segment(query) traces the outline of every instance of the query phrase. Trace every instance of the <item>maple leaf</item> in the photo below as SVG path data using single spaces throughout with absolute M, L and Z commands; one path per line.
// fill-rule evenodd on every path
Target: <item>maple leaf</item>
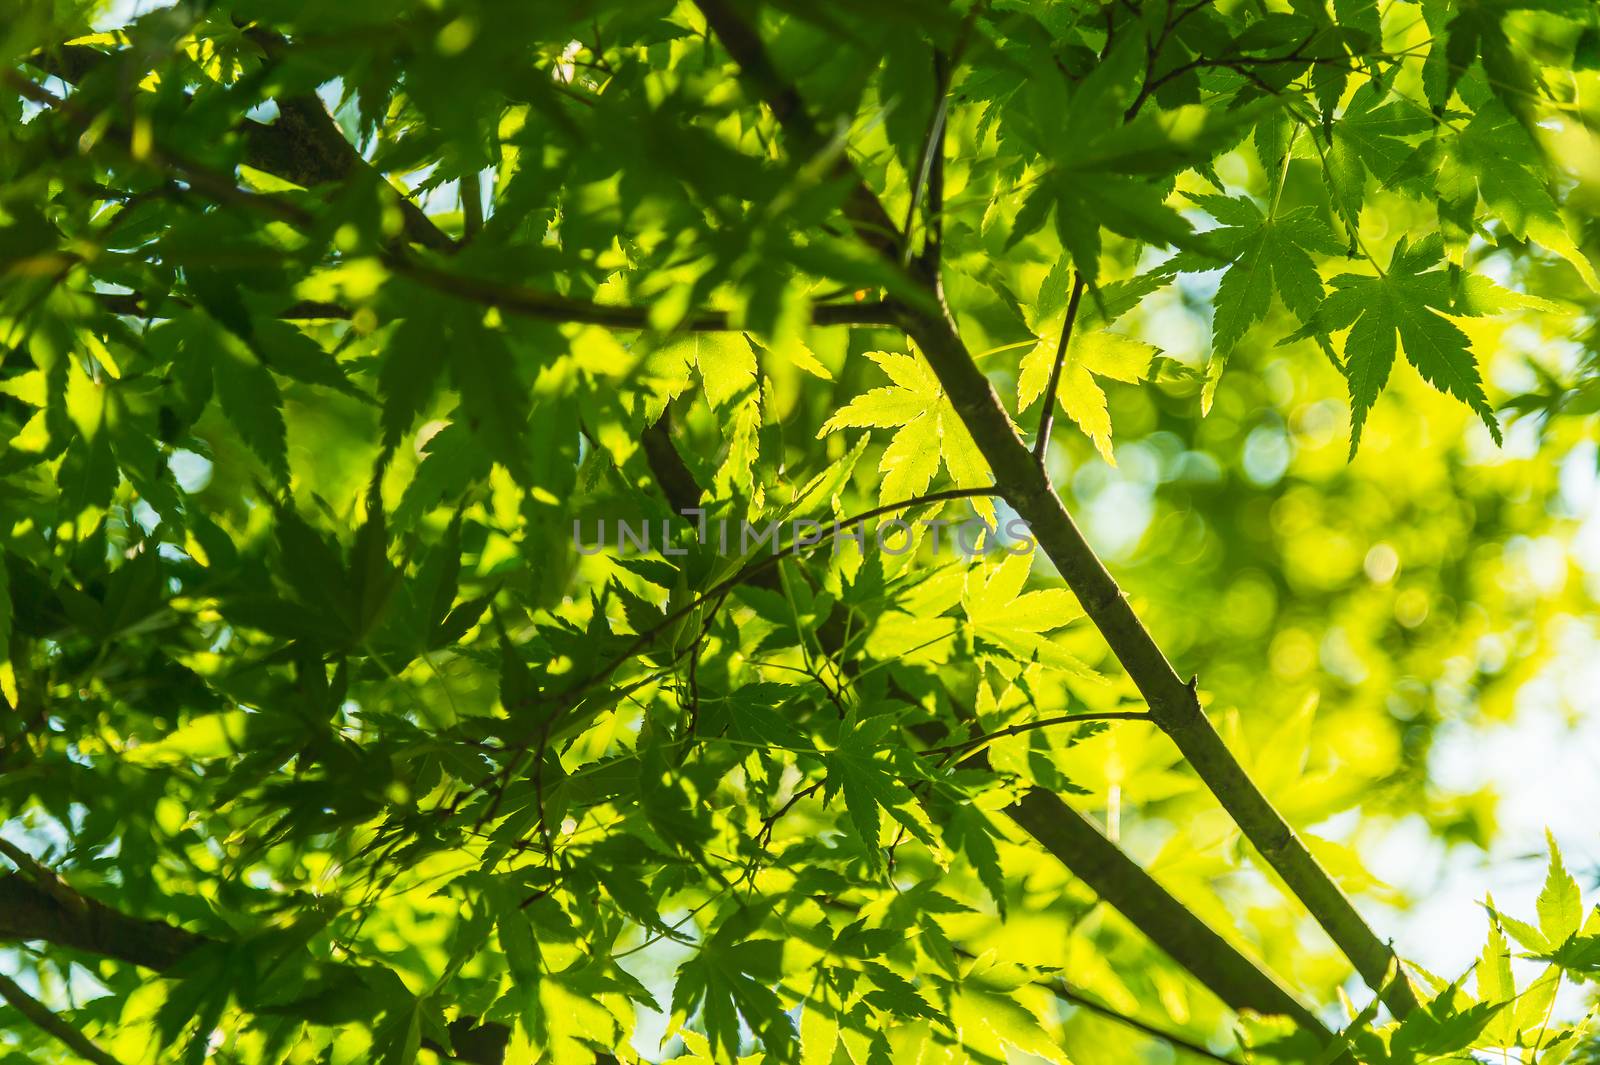
M 1483 390 L 1480 375 L 1466 335 L 1444 315 L 1454 311 L 1448 272 L 1431 268 L 1443 258 L 1443 239 L 1437 233 L 1410 247 L 1403 237 L 1394 250 L 1388 269 L 1375 276 L 1344 274 L 1330 280 L 1333 288 L 1305 328 L 1291 338 L 1349 329 L 1344 348 L 1344 367 L 1352 406 L 1350 455 L 1355 454 L 1366 417 L 1389 376 L 1396 351 L 1396 335 L 1407 359 L 1433 387 L 1466 403 L 1482 419 L 1497 443 L 1501 440 L 1500 428 Z
M 1079 659 L 1055 644 L 1047 634 L 1085 616 L 1081 606 L 1069 590 L 1062 588 L 1021 592 L 1032 566 L 1030 554 L 1008 554 L 996 563 L 968 570 L 961 603 L 973 634 L 1022 664 L 1037 661 L 1085 679 L 1098 679 L 1098 675 Z
M 1402 96 L 1386 99 L 1386 90 L 1368 83 L 1352 95 L 1343 115 L 1333 124 L 1330 150 L 1325 158 L 1333 202 L 1349 226 L 1357 228 L 1365 193 L 1365 173 L 1370 170 L 1380 181 L 1388 181 L 1412 153 L 1412 144 L 1402 138 L 1426 132 L 1432 128 L 1432 120 L 1424 109 Z
M 1277 216 L 1275 210 L 1265 214 L 1247 199 L 1201 194 L 1190 198 L 1224 225 L 1209 234 L 1231 263 L 1219 283 L 1214 305 L 1212 363 L 1208 368 L 1202 399 L 1202 411 L 1208 411 L 1226 359 L 1251 325 L 1266 318 L 1275 291 L 1283 305 L 1304 322 L 1313 315 L 1324 297 L 1322 281 L 1310 253 L 1340 254 L 1343 250 L 1312 208 L 1299 208 Z
M 740 1019 L 777 1055 L 787 1058 L 798 1036 L 773 988 L 782 970 L 783 941 L 749 936 L 759 922 L 755 915 L 740 909 L 703 943 L 700 950 L 679 968 L 672 996 L 672 1012 L 679 1025 L 698 1007 L 708 1037 L 724 1060 L 734 1060 L 740 1047 Z
M 1541 172 L 1542 151 L 1515 117 L 1498 102 L 1489 98 L 1463 128 L 1441 127 L 1437 136 L 1418 145 L 1387 181 L 1391 186 L 1426 177 L 1438 196 L 1441 225 L 1452 247 L 1463 247 L 1473 234 L 1479 199 L 1517 240 L 1531 240 L 1567 260 L 1591 289 L 1600 290 L 1600 277 L 1578 246 Z
M 1464 90 L 1470 68 L 1482 64 L 1484 92 L 1493 94 L 1511 110 L 1528 110 L 1527 101 L 1535 96 L 1535 83 L 1528 65 L 1513 47 L 1504 22 L 1515 11 L 1539 11 L 1580 22 L 1589 18 L 1593 5 L 1585 0 L 1475 0 L 1469 3 L 1453 3 L 1448 0 L 1424 0 L 1419 6 L 1432 35 L 1442 46 L 1431 48 L 1423 67 L 1423 88 L 1435 108 L 1443 109 L 1460 82 Z M 1531 127 L 1532 115 L 1522 116 Z
M 819 438 L 845 428 L 891 428 L 896 430 L 880 460 L 879 469 L 884 476 L 879 493 L 880 503 L 903 501 L 925 495 L 942 462 L 955 485 L 962 488 L 982 488 L 990 483 L 987 466 L 931 369 L 918 355 L 878 351 L 865 355 L 882 369 L 892 383 L 859 395 L 833 414 L 817 433 Z M 994 519 L 993 506 L 981 498 L 973 504 L 991 524 Z
M 1040 174 L 1019 207 L 1007 242 L 1009 247 L 1043 226 L 1053 208 L 1058 237 L 1093 290 L 1097 284 L 1102 229 L 1159 246 L 1175 246 L 1203 256 L 1211 253 L 1208 237 L 1194 233 L 1188 222 L 1166 201 L 1172 186 L 1165 178 L 1186 167 L 1203 166 L 1215 152 L 1236 141 L 1266 111 L 1277 107 L 1276 101 L 1261 100 L 1225 113 L 1191 104 L 1127 119 L 1126 110 L 1136 93 L 1145 57 L 1131 38 L 1122 42 L 1077 86 L 1061 117 L 1050 120 L 1051 137 L 1074 145 L 1074 151 Z M 1104 180 L 1113 174 L 1122 180 Z
M 993 837 L 998 835 L 981 810 L 972 804 L 957 803 L 949 806 L 943 818 L 943 838 L 947 848 L 962 855 L 970 864 L 1002 916 L 1007 912 L 1004 876 Z
M 1562 856 L 1553 836 L 1547 830 L 1547 839 L 1550 855 L 1546 881 L 1537 899 L 1537 912 L 1541 932 L 1550 943 L 1558 945 L 1579 931 L 1583 917 L 1581 899 L 1577 882 L 1564 866 Z
M 894 752 L 886 742 L 886 735 L 895 722 L 886 715 L 859 720 L 853 710 L 841 724 L 838 746 L 827 753 L 826 800 L 842 792 L 848 816 L 864 847 L 869 864 L 876 868 L 881 862 L 881 812 L 886 811 L 916 839 L 931 845 L 933 841 L 931 827 L 915 796 L 898 775 L 897 767 L 889 758 Z
M 1111 465 L 1116 465 L 1111 443 L 1112 431 L 1106 395 L 1096 378 L 1101 377 L 1132 384 L 1145 378 L 1158 348 L 1124 335 L 1088 326 L 1097 315 L 1086 310 L 1075 325 L 1055 396 L 1064 412 L 1094 443 L 1101 456 Z M 1038 342 L 1019 360 L 1018 413 L 1027 409 L 1044 393 L 1057 354 L 1061 320 L 1060 316 L 1040 324 Z
M 1060 1065 L 1071 1065 L 1066 1055 L 1049 1036 L 1037 1015 L 1020 1000 L 1016 991 L 1027 983 L 1027 973 L 1020 966 L 1000 960 L 990 953 L 973 960 L 951 1000 L 951 1017 L 962 1034 L 964 1046 L 994 1060 L 1007 1060 L 1006 1046 Z

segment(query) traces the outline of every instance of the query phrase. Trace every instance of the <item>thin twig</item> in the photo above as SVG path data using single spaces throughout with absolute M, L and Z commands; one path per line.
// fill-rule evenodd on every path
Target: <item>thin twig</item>
M 1057 353 L 1045 392 L 1045 402 L 1034 450 L 1035 461 L 1043 468 L 1055 417 L 1058 390 L 1085 284 L 1081 271 L 1075 268 L 1070 296 Z
M 1113 711 L 1108 712 L 1062 715 L 1050 718 L 1015 724 L 959 742 L 923 750 L 917 753 L 924 756 L 932 756 L 966 752 L 999 739 L 1057 725 L 1084 722 L 1119 720 L 1153 721 L 1151 715 L 1144 711 Z
M 840 717 L 846 716 L 847 712 L 839 694 L 832 688 L 818 671 L 813 668 L 797 667 L 760 659 L 750 658 L 750 664 L 760 667 L 783 670 L 800 674 L 808 677 L 817 683 L 824 691 L 837 710 Z
M 1149 1037 L 1168 1044 L 1175 1049 L 1225 1065 L 1240 1065 L 1237 1059 L 1216 1052 L 1185 1037 L 1158 1027 L 1126 1014 L 1086 996 L 1062 981 L 1049 983 L 1048 988 L 1059 1000 L 1140 1032 Z
M 797 804 L 824 787 L 826 783 L 826 779 L 817 781 L 794 793 L 780 808 L 763 819 L 762 827 L 755 837 L 756 852 L 752 855 L 745 874 L 745 879 L 753 882 L 769 852 L 773 833 L 777 823 Z
M 912 185 L 912 195 L 902 232 L 901 266 L 909 266 L 913 258 L 913 227 L 925 193 L 931 195 L 930 182 L 936 158 L 941 157 L 947 115 L 950 66 L 942 52 L 934 51 L 934 84 L 935 102 L 921 148 L 919 166 Z M 925 250 L 932 247 L 932 220 L 925 229 Z M 935 204 L 932 209 L 937 211 L 941 205 Z
M 710 630 L 729 593 L 724 593 L 712 603 L 694 641 L 694 646 L 689 658 L 688 673 L 688 683 L 690 691 L 690 713 L 685 732 L 686 737 L 693 737 L 697 734 L 700 712 L 700 697 L 698 679 L 698 666 L 701 655 L 705 649 Z

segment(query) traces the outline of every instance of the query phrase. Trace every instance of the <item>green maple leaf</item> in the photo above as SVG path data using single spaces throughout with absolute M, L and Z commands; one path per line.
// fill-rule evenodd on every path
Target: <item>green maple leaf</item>
M 1453 246 L 1464 246 L 1473 233 L 1479 198 L 1488 209 L 1517 240 L 1532 240 L 1569 262 L 1591 289 L 1600 290 L 1600 280 L 1589 260 L 1580 250 L 1541 172 L 1543 153 L 1524 128 L 1507 109 L 1491 97 L 1462 129 L 1443 127 L 1438 136 L 1419 145 L 1388 182 L 1395 185 L 1417 176 L 1430 175 L 1437 195 L 1442 228 Z
M 824 796 L 828 800 L 842 793 L 850 822 L 861 840 L 870 865 L 877 867 L 881 862 L 881 814 L 886 812 L 915 838 L 928 845 L 933 846 L 931 826 L 912 792 L 900 778 L 887 756 L 891 754 L 885 737 L 894 722 L 889 716 L 876 716 L 859 722 L 853 710 L 841 725 L 838 745 L 826 755 L 827 772 Z
M 866 355 L 881 368 L 893 383 L 864 393 L 833 414 L 817 433 L 819 438 L 845 428 L 891 428 L 896 430 L 880 460 L 879 469 L 884 476 L 878 493 L 881 503 L 908 500 L 925 494 L 942 464 L 958 488 L 982 488 L 990 483 L 987 465 L 930 368 L 917 355 L 878 351 Z M 975 505 L 992 523 L 993 510 L 986 500 L 976 500 Z
M 1013 964 L 1003 961 L 990 951 L 972 962 L 951 999 L 951 1016 L 962 1036 L 963 1046 L 978 1055 L 999 1061 L 1008 1060 L 1007 1046 L 1059 1065 L 1070 1065 L 1069 1059 L 1061 1048 L 1049 1035 L 1038 1017 L 1017 994 L 1017 990 L 1028 982 L 1028 972 Z
M 1309 320 L 1323 301 L 1324 291 L 1320 275 L 1310 253 L 1340 254 L 1343 250 L 1312 208 L 1300 208 L 1281 214 L 1265 214 L 1247 199 L 1207 195 L 1190 197 L 1224 225 L 1209 234 L 1231 263 L 1220 282 L 1214 302 L 1212 364 L 1208 367 L 1202 402 L 1208 410 L 1226 359 L 1250 326 L 1266 318 L 1275 291 L 1284 306 L 1304 322 Z
M 994 838 L 997 833 L 981 810 L 968 803 L 956 803 L 949 807 L 943 819 L 943 838 L 947 848 L 961 854 L 969 863 L 993 901 L 999 913 L 1004 916 L 1007 909 L 1004 876 Z
M 1551 961 L 1576 974 L 1589 975 L 1600 973 L 1600 934 L 1585 934 L 1572 937 L 1559 947 L 1540 957 L 1544 960 Z
M 1593 6 L 1586 0 L 1473 0 L 1456 4 L 1447 0 L 1423 0 L 1420 7 L 1435 40 L 1440 42 L 1430 49 L 1423 70 L 1423 85 L 1430 103 L 1441 110 L 1474 65 L 1480 62 L 1485 76 L 1484 87 L 1513 111 L 1527 110 L 1527 101 L 1536 96 L 1534 79 L 1528 64 L 1515 50 L 1505 28 L 1506 17 L 1517 11 L 1539 11 L 1578 21 L 1588 20 Z M 1532 114 L 1525 116 L 1531 126 Z
M 1102 229 L 1159 246 L 1174 246 L 1202 255 L 1211 255 L 1209 238 L 1194 233 L 1188 222 L 1167 202 L 1172 175 L 1189 168 L 1208 166 L 1214 155 L 1238 140 L 1276 102 L 1260 101 L 1226 112 L 1190 104 L 1169 110 L 1143 109 L 1131 122 L 1123 119 L 1138 87 L 1143 55 L 1131 38 L 1118 45 L 1077 87 L 1062 117 L 1047 122 L 1052 138 L 1075 147 L 1039 176 L 1019 207 L 1008 241 L 1009 247 L 1041 227 L 1054 209 L 1058 237 L 1091 287 L 1097 284 Z
M 1433 387 L 1466 403 L 1482 419 L 1497 443 L 1501 441 L 1500 428 L 1483 390 L 1480 375 L 1466 335 L 1444 315 L 1454 311 L 1448 272 L 1433 268 L 1443 257 L 1443 240 L 1435 234 L 1410 247 L 1403 238 L 1396 247 L 1387 270 L 1376 276 L 1345 274 L 1331 279 L 1332 290 L 1297 337 L 1349 329 L 1344 348 L 1345 373 L 1352 405 L 1350 454 L 1354 456 L 1367 415 L 1389 376 L 1396 354 L 1396 337 L 1407 359 Z
M 1454 1055 L 1473 1044 L 1488 1027 L 1503 1016 L 1507 1004 L 1503 1002 L 1478 1002 L 1462 1010 L 1457 1010 L 1453 1001 L 1457 990 L 1451 987 L 1424 1008 L 1412 1011 L 1391 1035 L 1391 1060 L 1396 1062 L 1429 1061 Z
M 1017 212 L 1008 247 L 1042 226 L 1054 208 L 1058 237 L 1091 286 L 1096 285 L 1102 245 L 1100 229 L 1161 247 L 1174 246 L 1199 256 L 1215 256 L 1207 236 L 1194 233 L 1188 222 L 1167 202 L 1168 187 L 1132 178 L 1121 181 L 1106 180 L 1106 174 L 1061 166 L 1041 176 Z
M 773 988 L 782 973 L 783 940 L 748 937 L 759 923 L 750 911 L 736 911 L 678 971 L 672 998 L 672 1012 L 680 1025 L 698 1006 L 710 1042 L 728 1062 L 737 1059 L 741 1041 L 740 1018 L 759 1036 L 767 1052 L 782 1061 L 792 1056 L 798 1035 Z
M 216 396 L 231 426 L 251 451 L 263 462 L 278 485 L 287 485 L 289 478 L 286 426 L 282 412 L 282 397 L 272 373 L 253 351 L 233 334 L 209 321 L 199 323 L 197 336 L 209 341 L 210 351 L 201 356 L 192 345 L 186 346 L 186 357 L 209 362 L 214 378 Z
M 1102 457 L 1111 465 L 1116 465 L 1111 443 L 1112 431 L 1106 395 L 1095 378 L 1102 377 L 1131 384 L 1145 379 L 1158 348 L 1111 331 L 1076 331 L 1071 340 L 1055 397 L 1064 412 L 1092 440 Z M 1045 390 L 1059 343 L 1046 332 L 1019 363 L 1018 412 L 1028 409 Z
M 1343 115 L 1333 124 L 1330 149 L 1326 158 L 1333 202 L 1349 226 L 1356 228 L 1365 195 L 1365 175 L 1369 170 L 1381 181 L 1389 181 L 1412 153 L 1412 143 L 1404 138 L 1429 131 L 1433 126 L 1430 115 L 1415 103 L 1399 95 L 1386 100 L 1387 92 L 1375 84 L 1367 84 L 1354 93 Z
M 754 350 L 742 333 L 695 333 L 687 342 L 693 345 L 693 360 L 704 381 L 708 400 L 715 407 L 722 407 L 745 390 L 756 384 L 757 368 Z
M 1552 835 L 1547 832 L 1547 839 L 1550 855 L 1546 881 L 1537 899 L 1536 907 L 1541 932 L 1551 944 L 1559 945 L 1579 930 L 1583 918 L 1581 898 L 1577 882 L 1565 868 L 1561 853 Z
M 961 603 L 973 634 L 1022 664 L 1036 661 L 1083 678 L 1098 678 L 1096 672 L 1053 642 L 1048 634 L 1084 616 L 1077 598 L 1065 588 L 1022 591 L 1030 570 L 1032 560 L 1030 554 L 1008 554 L 996 564 L 969 569 Z

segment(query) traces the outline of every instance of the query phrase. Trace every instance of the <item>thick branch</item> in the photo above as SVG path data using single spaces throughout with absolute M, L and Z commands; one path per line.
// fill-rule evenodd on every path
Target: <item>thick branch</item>
M 663 411 L 662 416 L 645 429 L 641 436 L 641 444 L 651 471 L 673 510 L 681 513 L 694 509 L 700 500 L 703 491 L 672 440 L 670 411 Z
M 426 286 L 475 303 L 498 308 L 509 314 L 549 321 L 595 324 L 617 329 L 644 330 L 649 329 L 649 307 L 604 304 L 541 292 L 527 287 L 462 276 L 439 270 L 407 266 L 405 273 Z M 813 325 L 893 325 L 893 317 L 887 305 L 876 300 L 861 303 L 813 306 L 811 320 Z M 112 313 L 144 318 L 166 317 L 162 307 L 138 293 L 90 293 L 99 306 Z M 297 320 L 350 319 L 355 310 L 342 304 L 324 301 L 299 301 L 277 312 L 277 318 Z M 707 310 L 693 313 L 675 328 L 695 332 L 740 330 L 727 312 Z M 179 308 L 191 306 L 186 300 L 174 298 L 168 301 Z
M 901 325 L 919 347 L 991 469 L 1002 496 L 1025 521 L 1149 705 L 1151 714 L 1248 838 L 1350 960 L 1368 985 L 1379 992 L 1398 1015 L 1417 1006 L 1408 981 L 1386 979 L 1396 955 L 1381 941 L 1229 751 L 1201 709 L 1193 684 L 1183 683 L 1073 521 L 1041 467 L 1019 436 L 987 377 L 978 368 L 945 307 L 937 313 L 911 306 L 901 308 Z M 779 78 L 754 31 L 722 0 L 696 0 L 711 25 L 740 64 L 744 78 L 766 99 L 793 139 L 815 144 L 817 137 L 795 91 Z M 877 206 L 852 198 L 852 216 L 864 238 L 873 230 L 867 219 L 884 216 L 882 205 L 858 177 L 856 190 Z M 1056 841 L 1067 849 L 1083 835 L 1070 833 Z M 1043 831 L 1048 817 L 1034 817 L 1029 824 Z M 930 293 L 942 304 L 942 293 L 935 277 Z M 891 258 L 896 248 L 876 246 Z
M 1044 473 L 1018 435 L 986 376 L 977 368 L 948 317 L 936 318 L 910 308 L 903 315 L 903 325 L 919 346 L 990 467 L 1007 502 L 1023 518 L 1147 702 L 1155 722 L 1166 732 L 1247 837 L 1354 965 L 1369 986 L 1381 991 L 1395 957 L 1389 945 L 1380 940 L 1227 748 L 1202 711 L 1193 684 L 1182 681 L 1069 515 Z M 1407 981 L 1388 982 L 1388 1005 L 1400 1015 L 1416 1005 Z
M 211 941 L 202 936 L 163 922 L 131 917 L 80 894 L 81 908 L 69 907 L 51 893 L 14 874 L 0 877 L 0 940 L 42 940 L 65 948 L 107 956 L 157 971 L 168 970 L 191 951 Z
M 1005 813 L 1173 959 L 1233 1009 L 1288 1016 L 1305 1029 L 1328 1041 L 1332 1035 L 1313 1013 L 1264 969 L 1246 957 L 1169 893 L 1082 814 L 1053 793 L 1035 787 Z
M 46 942 L 58 947 L 110 957 L 158 972 L 169 970 L 192 951 L 217 941 L 164 922 L 130 916 L 86 896 L 77 895 L 78 904 L 68 906 L 59 898 L 27 881 L 23 876 L 13 874 L 0 877 L 0 940 Z M 510 1032 L 504 1025 L 464 1016 L 449 1027 L 456 1058 L 477 1065 L 501 1065 Z M 426 1040 L 424 1044 L 441 1053 L 443 1049 Z
M 1395 954 L 1372 930 L 1230 753 L 1202 711 L 1193 686 L 1182 681 L 1070 517 L 1043 470 L 1020 438 L 989 382 L 967 350 L 947 310 L 938 314 L 906 306 L 900 315 L 903 328 L 915 340 L 993 472 L 1002 495 L 1025 521 L 1147 702 L 1157 724 L 1166 732 L 1245 834 L 1375 990 L 1389 989 L 1388 1003 L 1400 1015 L 1417 1004 L 1407 981 L 1385 981 Z M 816 138 L 795 92 L 778 78 L 753 30 L 721 0 L 698 0 L 710 23 L 739 62 L 748 81 L 759 91 L 792 134 L 803 142 Z M 871 198 L 872 192 L 861 184 L 857 188 Z

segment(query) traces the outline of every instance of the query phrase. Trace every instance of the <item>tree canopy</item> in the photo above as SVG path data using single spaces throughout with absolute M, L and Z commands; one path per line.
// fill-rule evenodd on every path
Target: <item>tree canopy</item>
M 1592 0 L 586 0 L 582 2 L 185 0 L 167 6 L 12 0 L 0 30 L 0 855 L 0 1042 L 15 1061 L 286 1063 L 895 1062 L 1578 1062 L 1598 1060 L 1583 983 L 1600 975 L 1600 910 L 1551 837 L 1526 897 L 1484 901 L 1472 966 L 1438 973 L 1396 946 L 1413 898 L 1374 871 L 1379 837 L 1409 824 L 1442 851 L 1496 840 L 1496 795 L 1436 775 L 1441 735 L 1513 719 L 1532 693 L 1575 714 L 1593 703 L 1555 683 L 1593 650 L 1594 580 L 1572 544 L 1596 470 L 1600 9 Z

